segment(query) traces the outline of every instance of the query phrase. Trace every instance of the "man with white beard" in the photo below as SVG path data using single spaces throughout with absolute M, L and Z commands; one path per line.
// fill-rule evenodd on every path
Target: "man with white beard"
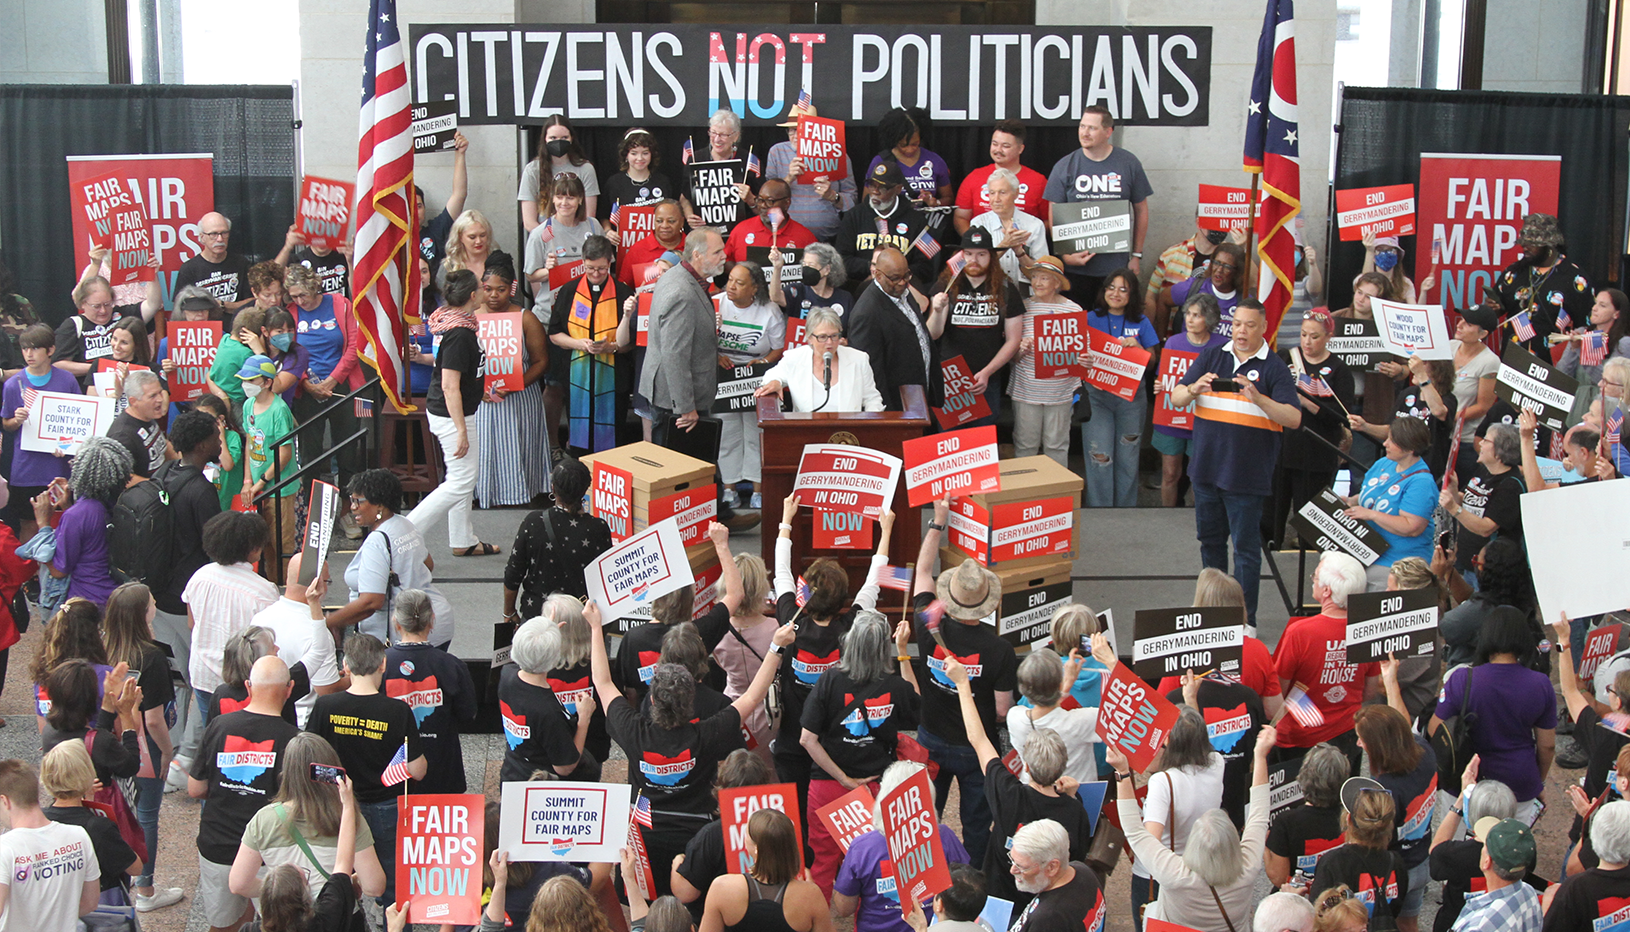
M 1011 871 L 1018 889 L 1036 896 L 1011 926 L 1011 932 L 1103 932 L 1108 910 L 1097 878 L 1086 865 L 1069 861 L 1069 838 L 1065 829 L 1055 820 L 1043 819 L 1023 825 L 1012 838 Z

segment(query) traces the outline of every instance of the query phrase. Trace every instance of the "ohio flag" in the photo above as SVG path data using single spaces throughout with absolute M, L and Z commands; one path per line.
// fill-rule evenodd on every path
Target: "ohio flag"
M 1258 297 L 1266 310 L 1268 335 L 1276 333 L 1281 317 L 1290 304 L 1294 286 L 1294 248 L 1291 222 L 1299 211 L 1300 182 L 1293 0 L 1268 0 L 1249 101 L 1243 160 L 1245 171 L 1260 174 L 1264 198 L 1257 215 L 1255 228 L 1261 265 Z

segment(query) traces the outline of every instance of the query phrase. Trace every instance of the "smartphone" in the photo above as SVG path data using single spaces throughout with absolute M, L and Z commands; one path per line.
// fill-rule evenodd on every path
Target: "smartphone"
M 1080 650 L 1084 657 L 1090 657 L 1092 654 L 1092 635 L 1088 634 L 1083 634 L 1080 638 Z
M 1240 384 L 1233 380 L 1215 379 L 1210 384 L 1210 390 L 1213 392 L 1229 392 L 1238 393 L 1242 391 Z
M 127 673 L 127 682 L 133 682 L 139 679 L 140 674 L 135 672 Z
M 346 775 L 346 771 L 342 766 L 321 764 L 313 762 L 309 764 L 310 770 L 310 777 L 313 782 L 339 785 L 341 777 Z
M 1438 541 L 1438 546 L 1447 553 L 1455 548 L 1456 538 L 1456 531 L 1452 529 L 1441 532 Z

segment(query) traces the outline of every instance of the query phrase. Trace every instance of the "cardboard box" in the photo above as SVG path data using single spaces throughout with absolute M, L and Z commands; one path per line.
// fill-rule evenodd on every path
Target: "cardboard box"
M 947 534 L 948 547 L 942 549 L 942 562 L 948 549 L 959 553 L 956 563 L 969 556 L 988 566 L 1037 566 L 1074 559 L 1080 552 L 1079 512 L 1083 478 L 1044 455 L 1000 461 L 1001 491 L 952 499 L 951 519 Z
M 645 441 L 582 457 L 593 475 L 596 463 L 625 471 L 629 479 L 626 500 L 619 503 L 606 499 L 602 491 L 591 486 L 587 501 L 587 511 L 603 518 L 613 525 L 614 539 L 624 539 L 618 529 L 618 515 L 602 512 L 601 505 L 624 507 L 632 522 L 625 522 L 630 535 L 646 529 L 650 523 L 652 502 L 673 502 L 673 497 L 689 491 L 712 487 L 714 465 Z M 687 553 L 694 558 L 702 551 L 712 552 L 711 544 L 705 539 L 705 518 L 698 532 L 694 521 L 689 523 L 692 532 L 686 539 Z M 687 503 L 678 511 L 665 507 L 663 517 L 684 513 L 698 503 Z
M 992 567 L 1001 583 L 1002 596 L 1000 606 L 995 616 L 988 620 L 1002 637 L 1022 652 L 1050 639 L 1052 616 L 1058 608 L 1073 601 L 1072 560 L 1065 559 L 1037 564 Z M 941 548 L 942 569 L 952 568 L 971 558 L 966 554 Z

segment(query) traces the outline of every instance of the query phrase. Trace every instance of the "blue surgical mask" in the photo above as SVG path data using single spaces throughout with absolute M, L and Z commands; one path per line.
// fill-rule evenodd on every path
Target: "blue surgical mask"
M 280 333 L 271 335 L 270 340 L 271 345 L 281 352 L 285 352 L 289 351 L 293 344 L 293 333 Z
M 1300 266 L 1303 260 L 1303 250 L 1298 247 L 1293 250 L 1294 257 L 1293 266 Z
M 1390 250 L 1378 252 L 1375 257 L 1375 265 L 1377 269 L 1382 272 L 1391 272 L 1397 265 L 1400 257 L 1398 253 Z

